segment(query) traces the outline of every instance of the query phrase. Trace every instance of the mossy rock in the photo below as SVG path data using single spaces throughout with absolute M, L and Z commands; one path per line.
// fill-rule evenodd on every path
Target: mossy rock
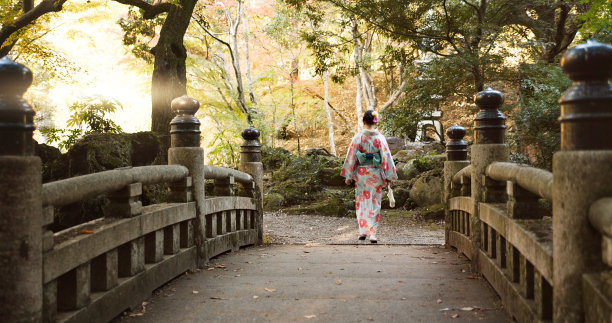
M 301 205 L 296 206 L 284 209 L 285 212 L 291 214 L 307 214 L 311 215 L 332 216 L 336 216 L 340 217 L 347 216 L 352 212 L 345 207 L 343 199 L 329 199 L 316 201 L 309 204 Z
M 436 169 L 429 171 L 422 174 L 416 179 L 410 191 L 410 198 L 419 206 L 426 207 L 440 203 L 442 198 L 442 173 L 441 169 Z
M 393 155 L 393 161 L 399 164 L 400 163 L 407 163 L 415 158 L 421 156 L 421 153 L 416 150 L 400 150 Z
M 416 177 L 419 173 L 419 171 L 413 162 L 415 160 L 411 160 L 407 163 L 401 163 L 396 166 L 397 173 L 400 180 L 409 180 Z
M 262 161 L 265 171 L 269 171 L 277 169 L 281 167 L 285 163 L 291 160 L 294 156 L 287 150 L 283 148 L 279 147 L 271 148 L 273 147 L 264 146 L 262 149 Z
M 410 196 L 410 190 L 405 188 L 397 187 L 392 186 L 396 203 L 394 208 L 403 208 Z M 381 207 L 383 209 L 390 209 L 388 196 L 386 190 L 383 194 L 383 197 Z
M 265 210 L 277 210 L 281 207 L 282 207 L 285 201 L 285 199 L 282 194 L 276 193 L 269 193 L 264 196 L 264 206 Z
M 68 177 L 68 164 L 66 156 L 62 154 L 58 148 L 44 144 L 35 144 L 35 154 L 40 157 L 42 165 L 42 179 L 43 183 L 59 180 Z
M 340 175 L 341 167 L 337 167 L 335 168 L 323 168 L 318 174 L 318 179 L 322 185 L 331 186 L 346 186 L 345 182 L 345 178 Z
M 132 149 L 131 141 L 129 137 L 121 134 L 101 133 L 95 133 L 86 136 L 73 145 L 67 154 L 68 160 L 69 176 L 74 176 L 94 173 L 98 172 L 132 165 L 131 153 Z
M 440 203 L 438 204 L 432 205 L 422 209 L 420 213 L 422 217 L 426 220 L 433 220 L 437 221 L 444 220 L 444 203 Z
M 151 165 L 159 153 L 161 148 L 161 143 L 158 135 L 150 131 L 145 132 L 141 132 L 125 134 L 130 140 L 131 144 L 131 154 L 132 166 L 144 166 Z

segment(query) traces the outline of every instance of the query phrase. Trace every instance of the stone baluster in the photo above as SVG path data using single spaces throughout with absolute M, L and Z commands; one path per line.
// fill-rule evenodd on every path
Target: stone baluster
M 184 202 L 192 198 L 196 203 L 196 211 L 197 215 L 193 226 L 183 225 L 182 228 L 188 229 L 193 228 L 194 232 L 193 237 L 198 248 L 198 266 L 202 267 L 208 258 L 204 242 L 207 236 L 207 223 L 205 218 L 204 161 L 204 151 L 200 146 L 200 123 L 195 115 L 200 105 L 198 101 L 188 96 L 183 96 L 173 99 L 171 108 L 177 116 L 170 122 L 171 147 L 168 152 L 168 163 L 182 165 L 188 168 L 191 179 L 183 183 L 178 183 L 172 186 L 173 190 L 173 196 L 177 197 L 177 202 Z M 175 229 L 169 230 L 166 234 L 173 234 L 166 244 L 165 253 L 173 252 L 176 243 L 175 236 Z M 191 187 L 192 195 L 185 194 L 185 188 Z M 179 236 L 188 237 L 191 235 L 181 232 Z
M 238 169 L 249 174 L 253 177 L 254 182 L 254 186 L 250 187 L 242 187 L 242 190 L 256 199 L 257 207 L 257 213 L 254 219 L 254 226 L 257 230 L 258 238 L 256 243 L 263 243 L 263 165 L 261 161 L 261 146 L 258 139 L 260 135 L 259 131 L 252 127 L 243 130 L 242 135 L 244 141 L 241 147 L 241 157 Z
M 475 95 L 475 103 L 481 109 L 474 120 L 474 144 L 471 149 L 471 194 L 473 202 L 473 214 L 470 218 L 471 226 L 471 234 L 473 253 L 472 266 L 477 270 L 479 251 L 481 247 L 484 237 L 488 237 L 488 232 L 482 230 L 479 212 L 479 204 L 492 198 L 491 191 L 500 189 L 497 184 L 486 180 L 485 171 L 488 165 L 493 162 L 502 161 L 509 161 L 509 148 L 505 141 L 505 122 L 506 118 L 498 108 L 504 103 L 504 97 L 502 93 L 489 88 L 480 92 Z
M 612 46 L 595 42 L 590 42 L 577 46 L 567 51 L 561 59 L 561 65 L 565 73 L 573 82 L 572 86 L 558 99 L 561 106 L 561 151 L 554 154 L 553 161 L 553 258 L 553 320 L 561 322 L 584 322 L 582 286 L 582 274 L 592 272 L 600 272 L 603 267 L 601 259 L 601 237 L 590 224 L 588 218 L 588 211 L 591 204 L 600 198 L 612 195 L 612 101 L 612 85 L 608 82 L 612 77 Z
M 32 82 L 32 72 L 27 68 L 6 58 L 0 59 L 0 193 L 0 257 L 2 261 L 0 268 L 0 317 L 7 322 L 42 322 L 43 295 L 42 280 L 42 248 L 43 218 L 41 200 L 42 180 L 41 160 L 33 154 L 33 141 L 32 136 L 34 128 L 33 120 L 34 112 L 29 104 L 22 97 Z
M 452 222 L 451 213 L 449 209 L 449 202 L 451 198 L 459 195 L 459 190 L 452 185 L 452 177 L 460 170 L 469 165 L 469 161 L 467 158 L 467 142 L 463 140 L 466 133 L 466 129 L 456 124 L 446 130 L 447 137 L 451 139 L 446 143 L 447 161 L 444 162 L 444 191 L 445 213 L 445 239 L 447 246 L 449 241 L 449 233 L 451 229 Z

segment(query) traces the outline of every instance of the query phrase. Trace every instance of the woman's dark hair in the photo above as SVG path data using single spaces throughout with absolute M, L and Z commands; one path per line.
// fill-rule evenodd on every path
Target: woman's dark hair
M 375 115 L 373 110 L 367 110 L 364 114 L 362 119 L 364 123 L 365 123 L 368 125 L 374 125 L 376 124 L 378 120 L 376 115 Z

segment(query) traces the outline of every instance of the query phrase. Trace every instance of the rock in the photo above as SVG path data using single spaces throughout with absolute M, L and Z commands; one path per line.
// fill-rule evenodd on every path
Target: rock
M 342 197 L 338 196 L 333 197 L 323 198 L 314 201 L 310 204 L 300 205 L 284 209 L 285 212 L 289 214 L 311 214 L 326 216 L 348 216 L 352 214 L 351 210 L 346 207 L 345 201 Z
M 333 156 L 332 154 L 327 151 L 327 149 L 323 148 L 314 148 L 310 149 L 307 149 L 305 153 L 305 155 L 310 156 Z
M 437 155 L 425 155 L 419 158 L 413 159 L 412 163 L 418 171 L 422 172 L 434 169 L 442 169 L 444 166 L 444 161 L 446 161 L 446 154 L 439 154 Z
M 142 132 L 126 134 L 131 142 L 131 154 L 132 166 L 145 166 L 152 165 L 160 151 L 161 145 L 158 135 L 149 131 L 147 132 Z
M 414 183 L 410 191 L 410 198 L 415 201 L 416 204 L 421 207 L 425 207 L 441 203 L 442 199 L 442 175 L 440 169 L 435 169 L 424 173 L 419 176 Z
M 93 173 L 132 165 L 132 147 L 130 138 L 127 135 L 106 133 L 95 133 L 84 137 L 74 144 L 67 153 L 68 159 L 69 177 Z
M 395 137 L 387 137 L 386 140 L 388 144 L 389 148 L 392 152 L 399 151 L 405 149 L 405 140 L 401 138 Z
M 283 204 L 285 200 L 285 199 L 281 194 L 277 193 L 269 193 L 264 196 L 264 206 L 265 210 L 275 210 L 280 208 Z
M 445 152 L 445 147 L 442 143 L 438 142 L 425 142 L 423 146 L 423 151 L 426 153 L 432 153 L 441 154 Z
M 394 194 L 394 198 L 396 202 L 394 209 L 403 208 L 410 196 L 410 190 L 405 188 L 400 187 L 396 187 L 392 184 Z M 387 189 L 384 190 L 381 208 L 384 209 L 390 209 L 389 202 L 387 193 Z
M 262 161 L 265 171 L 269 171 L 277 169 L 281 167 L 283 163 L 287 162 L 291 159 L 292 155 L 289 151 L 285 149 L 280 147 L 273 148 L 266 146 L 262 146 Z
M 67 166 L 67 160 L 66 156 L 62 154 L 58 148 L 44 144 L 37 144 L 35 147 L 35 154 L 40 157 L 42 165 L 42 179 L 43 183 L 54 181 L 68 177 Z
M 440 203 L 438 204 L 432 205 L 421 210 L 421 212 L 420 212 L 422 216 L 425 220 L 432 220 L 439 221 L 444 220 L 444 203 Z
M 412 159 L 408 163 L 404 163 L 396 165 L 396 168 L 399 180 L 409 180 L 415 177 L 419 174 L 419 171 L 415 165 L 414 164 Z
M 421 154 L 415 150 L 401 150 L 399 151 L 393 155 L 393 159 L 396 164 L 399 163 L 406 163 L 411 160 L 420 156 Z
M 318 179 L 322 185 L 331 186 L 346 186 L 344 177 L 340 176 L 341 166 L 336 168 L 323 168 L 318 174 Z

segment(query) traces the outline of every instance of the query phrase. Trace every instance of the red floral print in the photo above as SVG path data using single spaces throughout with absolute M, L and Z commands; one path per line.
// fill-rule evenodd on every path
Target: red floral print
M 362 193 L 365 198 L 366 199 L 370 199 L 371 194 L 370 193 L 368 190 L 364 190 Z
M 343 168 L 341 171 L 340 175 L 343 176 L 345 176 L 346 172 L 347 171 Z
M 362 228 L 367 227 L 367 221 L 364 219 L 359 219 L 359 226 Z
M 365 167 L 358 167 L 358 173 L 359 175 L 363 175 L 366 174 L 367 171 Z
M 375 139 L 373 142 L 373 146 L 376 148 L 380 148 L 381 147 L 381 143 L 379 139 Z

